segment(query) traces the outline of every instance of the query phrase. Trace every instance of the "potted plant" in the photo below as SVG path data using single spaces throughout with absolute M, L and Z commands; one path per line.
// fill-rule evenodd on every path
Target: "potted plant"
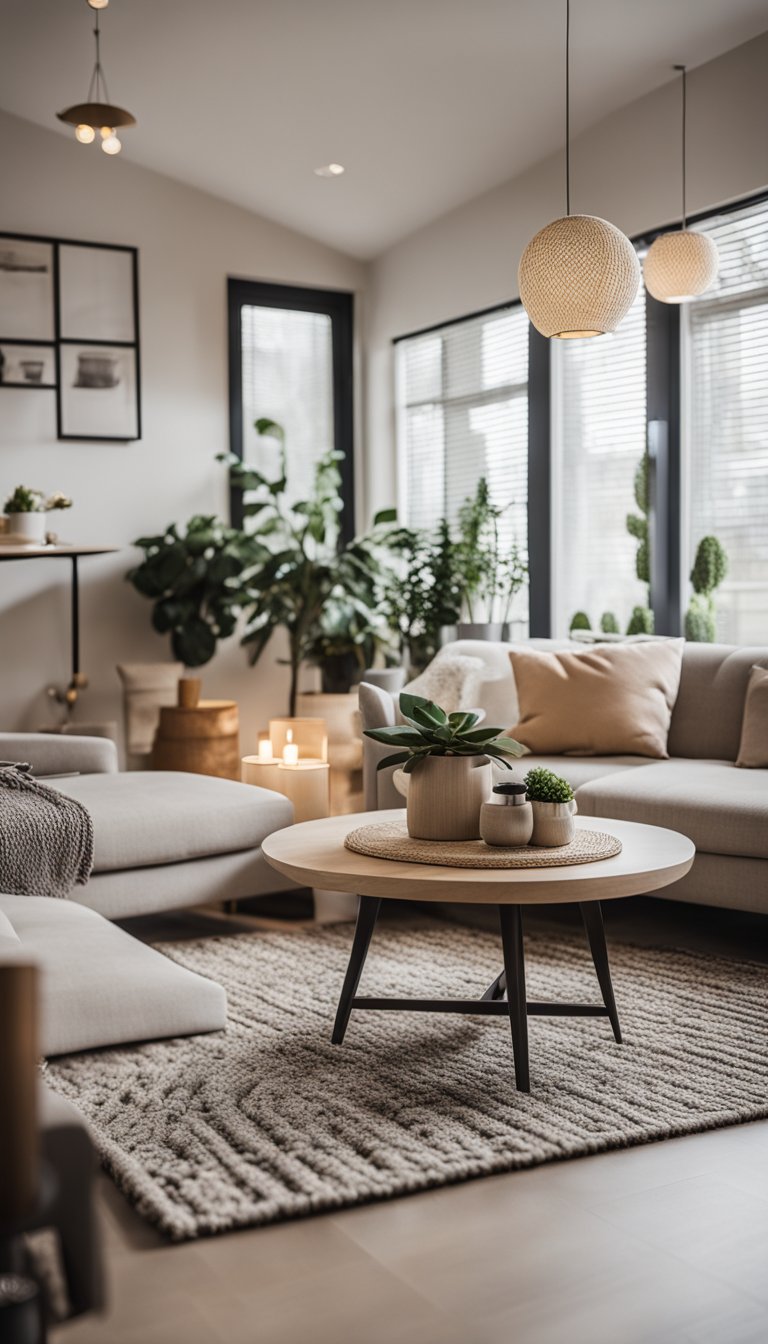
M 726 576 L 728 565 L 726 552 L 717 538 L 712 535 L 702 538 L 698 546 L 690 578 L 694 590 L 685 617 L 684 627 L 686 639 L 697 642 L 715 643 L 716 637 L 714 592 Z
M 447 713 L 433 702 L 418 696 L 402 693 L 398 702 L 405 724 L 390 728 L 364 730 L 366 735 L 377 742 L 393 746 L 397 750 L 379 762 L 378 769 L 401 764 L 407 781 L 407 821 L 409 834 L 416 838 L 453 841 L 479 838 L 480 808 L 491 792 L 491 759 L 511 770 L 510 758 L 522 757 L 526 749 L 497 727 L 478 726 L 479 715 L 467 712 Z
M 8 532 L 21 542 L 32 544 L 44 544 L 46 540 L 46 514 L 51 511 L 66 509 L 72 507 L 72 500 L 59 492 L 47 497 L 40 491 L 18 485 L 11 495 L 5 500 L 4 511 L 8 519 Z
M 455 569 L 454 547 L 446 520 L 442 519 L 432 533 L 406 527 L 395 528 L 388 538 L 388 546 L 394 556 L 394 565 L 385 577 L 382 611 L 400 646 L 401 661 L 406 664 L 412 677 L 423 671 L 438 651 L 446 629 L 455 627 L 460 617 L 461 596 Z
M 638 605 L 634 607 L 626 630 L 627 635 L 652 634 L 654 630 L 654 616 L 650 604 L 651 590 L 649 524 L 650 504 L 649 469 L 649 461 L 647 451 L 640 460 L 635 473 L 633 486 L 635 502 L 639 512 L 628 514 L 626 518 L 626 530 L 637 542 L 635 565 L 636 576 L 647 588 L 647 602 L 645 606 Z
M 500 538 L 500 524 L 504 510 L 491 502 L 487 479 L 481 476 L 474 495 L 466 498 L 458 513 L 458 539 L 455 543 L 453 557 L 462 617 L 457 626 L 458 638 L 502 639 L 509 620 L 513 598 L 523 585 L 528 571 L 526 562 L 514 542 L 505 547 Z
M 572 841 L 575 833 L 574 815 L 577 807 L 571 785 L 563 778 L 543 767 L 535 767 L 528 772 L 524 780 L 527 795 L 533 809 L 533 833 L 531 843 L 536 846 L 552 847 L 566 845 Z
M 202 666 L 213 657 L 219 640 L 234 634 L 239 613 L 251 597 L 243 577 L 256 558 L 252 541 L 238 530 L 227 527 L 213 515 L 194 515 L 181 532 L 174 523 L 157 536 L 139 538 L 134 544 L 144 551 L 144 560 L 125 575 L 138 592 L 153 601 L 152 626 L 159 634 L 170 634 L 173 656 L 187 667 Z

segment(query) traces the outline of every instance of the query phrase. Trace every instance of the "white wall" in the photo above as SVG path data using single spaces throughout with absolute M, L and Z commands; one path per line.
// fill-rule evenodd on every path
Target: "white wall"
M 517 297 L 517 267 L 524 247 L 535 232 L 564 211 L 564 159 L 557 155 L 423 228 L 384 253 L 372 266 L 367 302 L 366 439 L 366 501 L 370 510 L 396 501 L 392 338 Z M 574 142 L 572 152 L 572 210 L 604 216 L 631 236 L 680 218 L 680 88 L 677 79 L 588 130 Z M 688 79 L 688 202 L 690 214 L 760 191 L 768 184 L 768 33 L 691 72 Z
M 60 443 L 55 438 L 54 393 L 0 390 L 0 491 L 3 497 L 17 482 L 70 494 L 76 502 L 72 512 L 53 516 L 60 535 L 83 543 L 120 545 L 120 554 L 81 561 L 82 663 L 92 682 L 77 715 L 88 721 L 119 718 L 119 689 L 115 663 L 168 657 L 168 644 L 149 628 L 150 604 L 122 580 L 127 567 L 139 558 L 130 541 L 201 511 L 227 514 L 225 470 L 213 457 L 228 448 L 226 281 L 227 275 L 360 291 L 365 271 L 361 264 L 306 237 L 164 177 L 0 113 L 1 229 L 139 246 L 144 438 L 128 445 Z M 66 684 L 69 664 L 68 563 L 55 560 L 28 560 L 0 566 L 0 728 L 14 730 L 56 721 L 43 690 L 48 682 Z M 251 749 L 254 730 L 286 709 L 287 677 L 274 661 L 280 650 L 276 640 L 255 671 L 248 668 L 244 652 L 233 639 L 203 672 L 206 693 L 239 700 L 245 747 Z

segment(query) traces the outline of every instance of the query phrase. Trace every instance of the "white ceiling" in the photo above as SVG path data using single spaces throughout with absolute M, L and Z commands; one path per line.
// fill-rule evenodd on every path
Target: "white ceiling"
M 102 15 L 102 50 L 111 98 L 137 115 L 138 127 L 125 132 L 123 156 L 316 237 L 355 256 L 370 258 L 424 223 L 517 173 L 562 146 L 564 0 L 112 0 Z M 697 66 L 768 28 L 767 0 L 574 0 L 572 7 L 572 100 L 574 133 L 670 79 L 676 60 Z M 9 111 L 69 135 L 54 113 L 85 97 L 92 67 L 92 12 L 84 0 L 0 0 L 0 105 Z M 315 177 L 312 168 L 332 161 L 346 165 L 346 174 L 333 180 Z M 120 171 L 120 163 L 103 156 L 105 172 Z

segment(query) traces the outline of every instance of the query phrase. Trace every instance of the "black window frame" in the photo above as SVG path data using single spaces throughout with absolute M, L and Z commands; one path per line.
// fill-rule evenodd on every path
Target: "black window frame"
M 241 313 L 244 306 L 256 306 L 324 314 L 331 318 L 332 346 L 332 376 L 334 448 L 344 456 L 339 464 L 343 507 L 340 519 L 340 542 L 345 543 L 355 535 L 354 422 L 354 294 L 346 291 L 330 290 L 229 277 L 227 282 L 229 349 L 229 419 L 230 451 L 242 461 L 243 455 L 242 345 Z M 242 493 L 230 490 L 230 518 L 233 526 L 243 527 Z

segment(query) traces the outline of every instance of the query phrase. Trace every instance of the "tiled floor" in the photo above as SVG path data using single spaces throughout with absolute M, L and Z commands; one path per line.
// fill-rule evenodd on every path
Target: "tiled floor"
M 760 1122 L 490 1178 L 378 1205 L 174 1247 L 163 1246 L 105 1178 L 100 1189 L 112 1304 L 107 1317 L 72 1324 L 55 1333 L 55 1344 L 330 1344 L 663 1344 L 768 1344 L 768 1122 Z M 607 933 L 644 941 L 706 949 L 768 962 L 767 932 L 759 920 L 646 900 L 610 908 Z M 190 924 L 169 922 L 167 936 L 190 932 Z

